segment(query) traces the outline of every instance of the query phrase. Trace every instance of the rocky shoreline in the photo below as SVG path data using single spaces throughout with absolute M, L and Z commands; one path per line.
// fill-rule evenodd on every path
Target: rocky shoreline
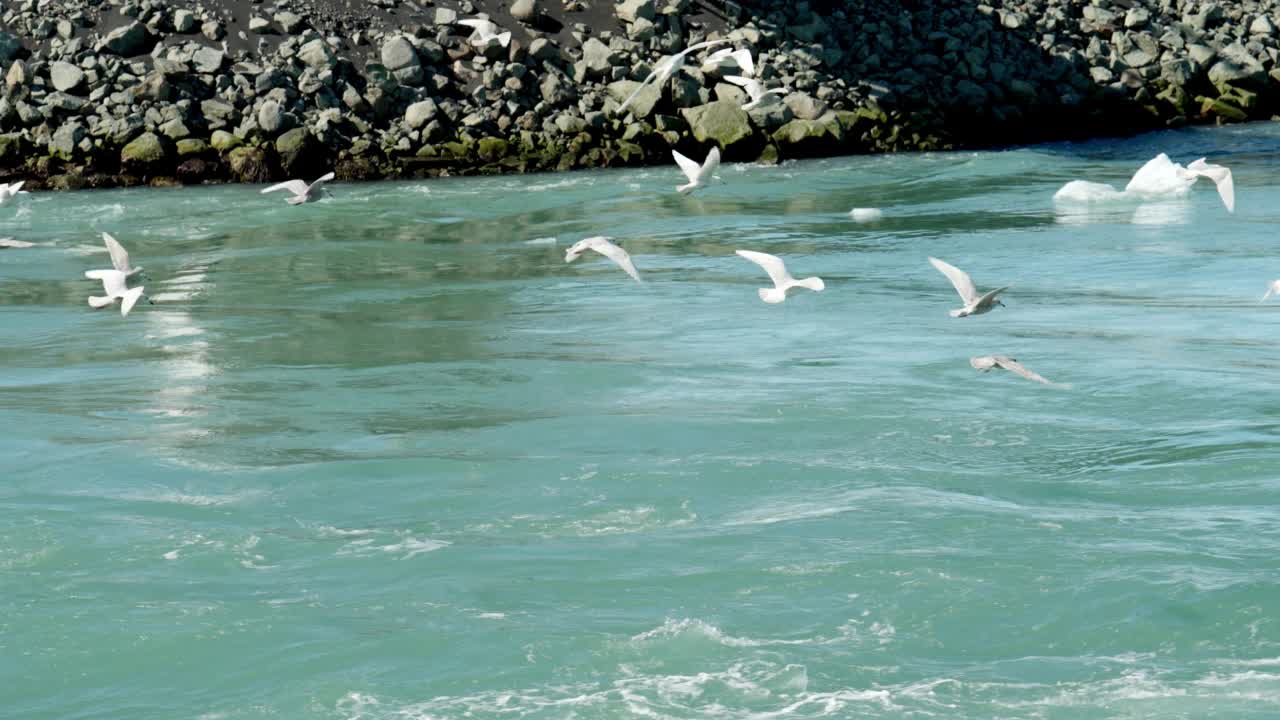
M 4 4 L 0 18 L 0 62 L 6 70 L 0 108 L 0 181 L 25 180 L 30 189 L 269 181 L 334 171 L 345 180 L 668 164 L 672 147 L 696 158 L 717 145 L 727 161 L 775 162 L 785 158 L 972 147 L 1129 133 L 1160 127 L 1273 118 L 1280 109 L 1280 0 L 1217 2 L 1115 0 L 1007 2 L 934 2 L 719 0 L 460 0 L 276 0 L 209 0 L 193 5 L 164 0 L 18 0 Z M 763 86 L 784 91 L 745 111 L 746 93 L 724 77 L 743 73 L 733 62 L 704 64 L 696 54 L 661 87 L 651 83 L 622 114 L 615 111 L 663 57 L 708 38 L 751 50 Z M 459 21 L 485 15 L 510 38 L 488 38 Z

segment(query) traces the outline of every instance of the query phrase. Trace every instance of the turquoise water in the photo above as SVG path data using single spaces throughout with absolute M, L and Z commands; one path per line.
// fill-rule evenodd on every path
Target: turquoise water
M 1280 404 L 1276 401 L 1280 305 L 1257 302 L 1278 265 L 1280 126 L 1256 125 L 1002 152 L 856 158 L 721 170 L 726 183 L 689 199 L 676 194 L 677 169 L 334 186 L 331 199 L 297 208 L 243 187 L 35 194 L 0 209 L 0 231 L 43 246 L 0 254 L 0 717 L 21 718 L 337 718 L 353 720 L 473 718 L 1276 718 L 1280 713 Z M 1203 155 L 1235 169 L 1237 212 L 1229 216 L 1207 180 L 1185 198 L 1153 203 L 1055 209 L 1051 194 L 1071 178 L 1123 183 L 1144 161 L 1163 150 L 1183 164 Z M 109 263 L 97 236 L 112 231 L 145 269 L 149 296 L 128 318 L 84 305 L 96 287 L 81 274 Z M 767 306 L 755 295 L 766 279 L 735 247 L 781 254 L 797 276 L 822 275 L 828 289 Z M 968 269 L 981 289 L 1010 284 L 1004 307 L 980 318 L 948 318 L 959 300 L 927 255 Z M 564 264 L 567 245 L 595 233 L 617 236 L 647 280 L 639 286 L 597 254 Z M 1009 354 L 1069 390 L 969 368 L 970 355 Z M 882 222 L 853 224 L 847 210 L 883 207 Z

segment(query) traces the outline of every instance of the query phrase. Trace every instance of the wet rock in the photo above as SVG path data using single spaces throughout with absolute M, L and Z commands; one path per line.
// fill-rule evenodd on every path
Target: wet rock
M 231 174 L 238 182 L 251 183 L 267 183 L 271 178 L 270 168 L 264 151 L 259 148 L 242 146 L 231 150 L 227 159 Z

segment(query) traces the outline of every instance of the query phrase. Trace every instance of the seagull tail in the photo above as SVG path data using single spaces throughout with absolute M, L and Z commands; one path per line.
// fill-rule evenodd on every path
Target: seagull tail
M 965 309 L 954 309 L 949 311 L 949 315 L 954 318 L 963 317 L 967 315 Z
M 772 304 L 782 303 L 786 298 L 786 292 L 777 288 L 758 288 L 758 294 L 762 301 Z
M 99 309 L 107 307 L 113 304 L 114 300 L 110 297 L 88 296 L 88 302 L 89 306 L 95 309 Z

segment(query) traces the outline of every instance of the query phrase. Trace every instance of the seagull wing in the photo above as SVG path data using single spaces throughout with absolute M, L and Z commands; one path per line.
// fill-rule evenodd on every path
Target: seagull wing
M 675 55 L 674 57 L 680 58 L 690 53 L 709 47 L 720 44 L 724 44 L 730 41 L 726 39 L 721 39 L 717 40 L 708 40 L 692 45 Z
M 979 356 L 970 358 L 970 364 L 974 369 L 985 372 L 990 371 L 997 363 L 996 359 L 992 356 Z
M 331 171 L 313 181 L 307 188 L 307 192 L 325 182 L 333 180 L 335 177 L 335 173 Z
M 953 285 L 963 301 L 967 305 L 976 301 L 980 297 L 969 275 L 948 263 L 933 257 L 928 257 L 930 263 L 947 277 Z
M 133 307 L 143 294 L 144 288 L 141 286 L 125 290 L 121 295 L 122 302 L 121 307 L 121 312 L 122 316 L 127 316 Z
M 621 113 L 634 100 L 641 90 L 642 90 L 657 77 L 658 69 L 655 69 L 645 78 L 631 95 L 620 105 L 616 111 L 617 113 Z
M 118 242 L 114 237 L 107 233 L 103 232 L 102 236 L 111 258 L 113 267 L 117 270 L 124 273 L 128 273 L 131 269 L 129 256 L 127 252 Z
M 33 247 L 34 243 L 17 240 L 11 237 L 6 238 L 0 238 L 0 248 L 9 248 L 16 249 Z
M 19 193 L 25 181 L 19 181 L 8 186 L 8 192 L 15 195 Z
M 702 169 L 700 165 L 696 162 L 673 149 L 672 154 L 676 162 L 684 174 L 692 184 L 697 182 Z
M 1272 296 L 1280 292 L 1280 280 L 1276 280 L 1269 284 L 1265 293 L 1260 300 L 1264 301 Z
M 748 76 L 753 76 L 755 73 L 755 67 L 750 50 L 744 48 L 735 50 L 729 53 L 729 56 L 733 57 L 739 68 Z
M 603 238 L 594 238 L 589 246 L 594 250 L 612 261 L 620 267 L 637 282 L 642 282 L 636 269 L 629 255 L 625 250 Z
M 995 356 L 993 359 L 998 366 L 1016 374 L 1024 378 L 1048 385 L 1054 384 L 1052 382 L 1024 366 L 1015 359 L 1002 356 Z
M 763 268 L 777 287 L 783 287 L 792 282 L 793 278 L 788 272 L 782 259 L 774 255 L 748 250 L 735 250 L 736 254 L 758 265 Z
M 709 152 L 704 162 L 698 172 L 698 181 L 704 182 L 710 178 L 718 168 L 720 164 L 720 151 L 718 147 L 713 147 Z
M 468 19 L 458 20 L 456 24 L 470 27 L 476 30 L 480 30 L 493 27 L 493 24 L 488 20 L 476 18 L 477 19 Z
M 296 196 L 305 196 L 308 192 L 308 185 L 302 180 L 295 179 L 276 184 L 264 189 L 260 192 L 263 194 L 274 192 L 280 190 L 287 190 L 292 194 Z
M 733 75 L 726 75 L 723 79 L 744 89 L 750 97 L 752 101 L 758 101 L 763 95 L 763 89 L 759 80 L 751 78 Z
M 1223 166 L 1206 163 L 1204 157 L 1189 164 L 1186 169 L 1196 174 L 1211 179 L 1215 184 L 1221 198 L 1229 212 L 1234 212 L 1235 197 L 1233 177 L 1230 169 Z

